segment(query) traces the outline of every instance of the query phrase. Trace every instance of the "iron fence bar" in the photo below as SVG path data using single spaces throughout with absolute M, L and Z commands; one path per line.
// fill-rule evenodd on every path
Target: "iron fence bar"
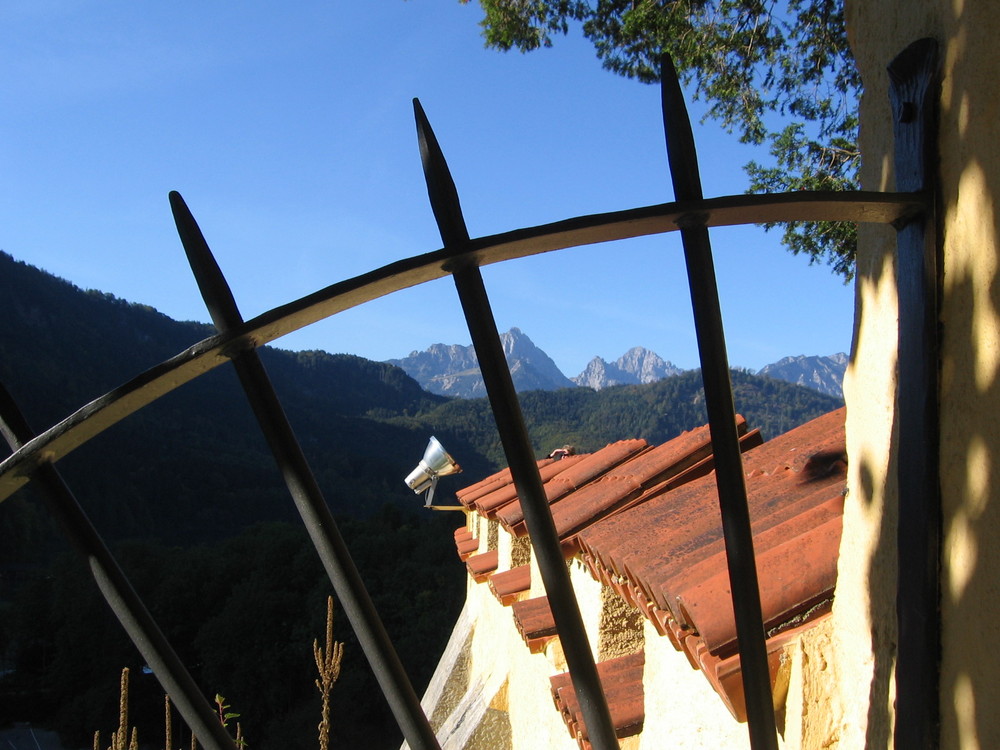
M 722 391 L 722 402 L 732 399 L 707 228 L 715 226 L 804 220 L 891 223 L 899 228 L 900 364 L 912 357 L 917 364 L 899 375 L 900 454 L 923 471 L 900 471 L 900 502 L 915 512 L 902 512 L 899 529 L 900 577 L 897 601 L 900 635 L 897 681 L 899 695 L 895 747 L 933 747 L 938 710 L 940 496 L 936 434 L 937 423 L 936 254 L 929 217 L 933 217 L 933 180 L 927 156 L 933 140 L 933 103 L 929 93 L 936 63 L 934 42 L 925 39 L 901 54 L 890 67 L 895 122 L 898 186 L 911 192 L 885 193 L 801 192 L 702 199 L 692 141 L 689 160 L 671 148 L 671 127 L 664 93 L 669 154 L 678 202 L 576 218 L 472 240 L 467 237 L 438 251 L 406 259 L 330 286 L 244 322 L 237 314 L 217 335 L 204 340 L 88 404 L 39 435 L 33 435 L 7 393 L 0 386 L 0 425 L 14 453 L 0 464 L 0 502 L 33 478 L 39 479 L 45 498 L 88 560 L 102 593 L 189 723 L 221 748 L 233 744 L 213 719 L 206 723 L 198 699 L 183 707 L 184 695 L 200 695 L 179 663 L 170 663 L 171 651 L 141 603 L 52 464 L 111 425 L 233 357 L 234 363 L 253 355 L 257 366 L 236 365 L 242 381 L 256 382 L 265 374 L 253 349 L 324 318 L 392 292 L 453 273 L 472 328 L 484 327 L 474 338 L 499 341 L 478 266 L 576 246 L 680 230 L 685 244 L 716 461 L 727 452 L 714 436 L 723 434 L 728 445 L 731 411 L 708 393 Z M 723 509 L 727 551 L 731 561 L 738 558 L 728 548 L 750 526 Z M 321 510 L 305 524 L 327 543 L 331 531 Z M 731 493 L 723 488 L 723 474 L 744 478 L 737 448 L 738 470 L 717 468 L 722 506 Z M 520 413 L 515 394 L 494 404 L 498 425 L 512 404 Z M 295 461 L 278 458 L 285 478 L 302 479 Z M 732 583 L 738 633 L 740 628 L 740 591 L 758 589 Z M 254 407 L 267 411 L 274 405 L 287 426 L 273 390 Z M 739 634 L 745 683 L 750 672 L 761 673 L 742 652 L 745 637 Z M 292 492 L 310 506 L 308 480 Z M 748 714 L 752 698 L 771 691 L 747 688 Z M 757 576 L 752 560 L 735 566 Z M 538 476 L 533 461 L 518 473 Z M 772 724 L 772 720 L 752 719 L 749 727 Z M 708 375 L 709 370 L 722 370 L 724 382 Z M 911 422 L 908 417 L 910 403 L 920 404 Z M 327 551 L 334 560 L 340 552 L 333 542 Z M 722 346 L 717 350 L 708 342 L 717 336 Z M 691 132 L 685 114 L 681 132 Z M 526 435 L 511 438 L 529 446 Z M 672 96 L 683 107 L 678 88 Z M 171 689 L 163 680 L 179 683 Z
M 439 746 L 414 690 L 362 580 L 284 412 L 256 350 L 251 348 L 231 353 L 240 381 L 316 550 L 405 739 L 414 750 L 427 748 L 437 750 Z M 243 322 L 228 285 L 197 224 L 180 195 L 172 191 L 170 201 L 178 232 L 201 292 L 216 327 L 223 333 Z
M 699 215 L 693 214 L 681 220 L 680 227 L 689 282 L 704 386 L 738 642 L 751 747 L 755 750 L 777 750 L 777 736 L 766 649 L 766 643 L 747 497 L 721 312 L 708 229 Z M 662 106 L 669 165 L 675 196 L 682 200 L 701 200 L 702 193 L 696 149 L 685 104 L 672 60 L 664 54 L 661 71 Z
M 504 451 L 524 514 L 527 528 L 591 745 L 598 750 L 609 750 L 619 746 L 607 704 L 541 480 L 479 267 L 473 263 L 461 263 L 450 267 L 466 319 Z M 419 102 L 413 100 L 421 155 L 431 205 L 445 246 L 462 246 L 469 238 L 456 188 L 441 149 Z
M 899 316 L 897 409 L 898 435 L 897 466 L 899 507 L 897 533 L 898 577 L 895 747 L 901 750 L 932 750 L 939 743 L 940 571 L 941 506 L 939 469 L 938 378 L 938 250 L 932 209 L 917 218 L 897 225 L 897 280 Z M 936 87 L 937 43 L 925 38 L 910 45 L 888 67 L 894 126 L 894 159 L 897 188 L 930 190 L 935 183 Z
M 103 597 L 189 727 L 205 747 L 214 750 L 236 750 L 236 745 L 220 722 L 216 713 L 190 675 L 123 572 L 102 538 L 55 467 L 49 464 L 42 464 L 35 472 L 35 479 L 46 505 L 88 567 Z M 5 387 L 0 383 L 0 431 L 13 451 L 33 437 L 33 432 L 16 403 Z
M 683 217 L 695 214 L 703 216 L 706 227 L 778 221 L 816 220 L 864 222 L 890 224 L 925 212 L 929 196 L 925 192 L 909 193 L 812 193 L 804 191 L 786 194 L 728 196 L 698 201 L 673 203 L 577 218 L 470 240 L 465 244 L 407 258 L 343 281 L 266 312 L 222 334 L 208 338 L 144 372 L 84 406 L 46 430 L 0 463 L 0 502 L 25 484 L 39 463 L 57 461 L 104 430 L 185 383 L 230 360 L 228 354 L 232 349 L 257 347 L 323 319 L 388 294 L 447 275 L 446 266 L 464 261 L 483 265 L 600 242 L 678 231 Z

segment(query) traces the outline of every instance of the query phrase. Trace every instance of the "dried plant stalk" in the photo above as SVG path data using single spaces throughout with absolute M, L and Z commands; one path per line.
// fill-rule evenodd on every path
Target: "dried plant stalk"
M 330 725 L 329 719 L 330 711 L 330 703 L 329 698 L 332 687 L 339 677 L 344 644 L 333 640 L 333 598 L 328 596 L 327 603 L 327 611 L 325 648 L 321 648 L 315 639 L 313 645 L 314 657 L 319 675 L 315 683 L 321 694 L 322 700 L 321 721 L 318 726 L 320 750 L 328 750 Z
M 165 712 L 165 722 L 164 726 L 165 732 L 165 750 L 174 750 L 172 736 L 172 722 L 170 700 L 169 694 L 164 696 Z
M 129 687 L 129 668 L 124 668 L 121 675 L 120 690 L 120 716 L 118 732 L 117 731 L 118 739 L 116 746 L 116 750 L 126 750 L 126 739 L 128 732 L 128 709 Z
M 109 750 L 129 750 L 128 711 L 129 689 L 129 668 L 124 668 L 121 673 L 120 684 L 119 719 L 119 725 L 117 731 L 113 732 L 111 736 L 111 744 Z

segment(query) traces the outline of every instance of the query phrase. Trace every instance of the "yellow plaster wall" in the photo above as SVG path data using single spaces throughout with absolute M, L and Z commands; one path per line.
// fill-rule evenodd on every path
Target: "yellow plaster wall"
M 729 712 L 702 672 L 692 668 L 685 655 L 674 648 L 668 638 L 659 635 L 651 624 L 645 621 L 645 664 L 643 678 L 645 705 L 645 722 L 639 740 L 639 750 L 660 750 L 666 746 L 674 750 L 749 750 L 750 746 L 747 725 L 738 723 Z
M 824 618 L 786 647 L 782 671 L 788 678 L 787 697 L 783 712 L 778 711 L 782 747 L 791 750 L 817 750 L 850 746 L 840 744 L 842 737 L 842 713 L 833 687 L 841 684 L 839 665 L 832 657 L 833 618 Z
M 557 638 L 540 654 L 531 654 L 518 634 L 510 607 L 502 607 L 484 583 L 478 584 L 468 579 L 465 604 L 448 647 L 421 703 L 444 750 L 574 750 L 578 745 L 570 736 L 550 697 L 548 677 L 566 670 L 565 659 Z M 618 656 L 646 647 L 646 665 L 644 673 L 646 728 L 640 735 L 622 741 L 622 750 L 663 747 L 667 737 L 670 747 L 689 750 L 749 749 L 747 726 L 735 721 L 703 675 L 629 605 L 609 599 L 618 596 L 594 580 L 581 562 L 572 559 L 567 565 L 593 653 L 599 660 Z M 532 596 L 544 596 L 536 563 L 532 562 Z M 501 551 L 501 565 L 511 542 L 501 530 L 498 547 Z M 783 750 L 798 747 L 782 744 Z
M 942 598 L 941 748 L 1000 748 L 1000 713 L 995 708 L 1000 690 L 1000 650 L 993 645 L 1000 634 L 997 583 L 1000 578 L 1000 547 L 993 541 L 1000 526 L 1000 428 L 1000 284 L 997 254 L 1000 234 L 995 203 L 1000 190 L 1000 99 L 998 95 L 1000 4 L 991 0 L 847 0 L 849 34 L 866 87 L 862 108 L 863 185 L 870 189 L 893 189 L 886 64 L 912 40 L 927 36 L 937 38 L 941 51 L 940 140 L 942 279 L 941 471 L 943 503 Z M 893 690 L 896 496 L 892 447 L 896 317 L 892 231 L 861 229 L 854 356 L 844 387 L 848 405 L 849 495 L 834 617 L 834 648 L 841 673 L 836 697 L 843 709 L 841 748 L 879 748 L 891 746 Z

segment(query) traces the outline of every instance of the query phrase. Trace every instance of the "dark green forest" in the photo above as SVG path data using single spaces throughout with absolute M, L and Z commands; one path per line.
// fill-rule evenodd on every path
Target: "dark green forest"
M 209 373 L 118 424 L 59 462 L 58 468 L 208 697 L 221 692 L 240 717 L 250 748 L 313 747 L 319 709 L 310 644 L 323 633 L 326 596 L 332 592 L 233 373 L 225 366 Z M 499 469 L 505 462 L 487 400 L 455 400 L 426 393 L 399 368 L 349 355 L 262 349 L 261 356 L 349 548 L 418 692 L 424 689 L 464 600 L 464 569 L 456 557 L 451 533 L 463 520 L 458 514 L 428 512 L 402 482 L 434 434 L 463 466 L 464 474 L 442 480 L 438 499 Z M 100 598 L 85 566 L 73 555 L 30 485 L 0 505 L 0 724 L 22 720 L 57 729 L 72 746 L 89 746 L 93 731 L 117 726 L 117 684 L 121 667 L 132 668 L 133 719 L 144 743 L 162 743 L 162 692 Z M 0 378 L 38 432 L 91 400 L 214 333 L 206 324 L 172 321 L 151 308 L 73 286 L 0 252 Z M 706 422 L 700 376 L 696 371 L 648 385 L 520 393 L 524 416 L 539 457 L 566 443 L 586 452 L 630 436 L 658 443 Z M 343 670 L 333 692 L 333 746 L 398 747 L 401 738 L 346 620 L 338 614 L 334 635 L 346 643 Z M 732 374 L 737 409 L 769 438 L 838 406 L 840 402 L 807 389 L 737 371 Z

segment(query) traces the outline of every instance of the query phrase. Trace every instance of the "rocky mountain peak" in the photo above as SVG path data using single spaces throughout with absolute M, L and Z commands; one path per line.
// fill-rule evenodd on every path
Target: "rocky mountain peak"
M 848 354 L 842 353 L 826 356 L 812 356 L 802 355 L 786 357 L 759 370 L 757 374 L 783 380 L 807 387 L 838 398 L 843 398 L 843 379 L 849 359 Z
M 583 372 L 572 380 L 578 385 L 599 390 L 605 387 L 616 385 L 649 383 L 680 373 L 684 371 L 651 351 L 639 345 L 630 349 L 616 361 L 610 364 L 600 357 L 593 358 Z
M 433 344 L 423 352 L 414 351 L 405 359 L 389 360 L 390 364 L 398 365 L 427 390 L 444 395 L 472 398 L 485 396 L 486 392 L 474 347 L 458 345 Z M 526 334 L 516 327 L 499 335 L 516 390 L 551 390 L 574 386 L 573 382 L 566 378 L 547 354 L 536 346 Z
M 572 379 L 567 378 L 548 355 L 542 350 L 519 328 L 513 327 L 500 335 L 504 354 L 517 391 L 550 390 L 579 386 L 599 390 L 610 386 L 645 384 L 682 374 L 684 370 L 642 346 L 634 346 L 612 363 L 596 355 L 581 373 Z M 449 344 L 432 344 L 426 351 L 413 351 L 407 358 L 388 361 L 401 368 L 427 390 L 439 394 L 469 398 L 484 397 L 486 393 L 474 347 Z M 842 399 L 842 380 L 848 361 L 847 354 L 839 353 L 831 356 L 800 356 L 787 357 L 763 368 L 757 373 L 805 386 Z

